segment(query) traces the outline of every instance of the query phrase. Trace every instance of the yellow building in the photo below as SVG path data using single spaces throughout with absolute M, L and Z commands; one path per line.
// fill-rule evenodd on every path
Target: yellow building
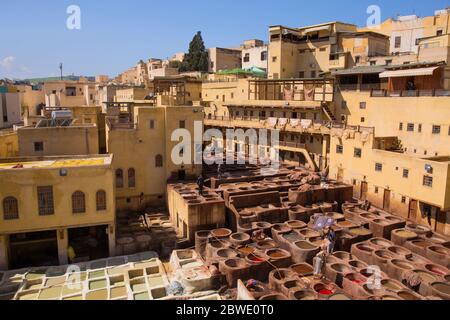
M 366 62 L 371 55 L 388 55 L 389 40 L 387 36 L 375 32 L 365 31 L 358 32 L 355 25 L 338 22 L 333 22 L 300 28 L 290 28 L 282 26 L 273 26 L 269 28 L 270 40 L 269 49 L 268 76 L 272 79 L 297 78 L 316 78 L 332 70 L 348 68 Z
M 63 157 L 40 157 L 14 158 L 1 161 L 0 166 L 0 213 L 0 269 L 16 268 L 56 264 L 68 264 L 67 248 L 71 246 L 75 251 L 78 261 L 113 256 L 115 247 L 115 207 L 114 174 L 112 168 L 112 156 L 91 155 L 93 156 Z
M 107 140 L 108 152 L 114 155 L 113 167 L 115 171 L 116 184 L 117 209 L 122 211 L 143 209 L 148 205 L 165 202 L 166 184 L 168 180 L 177 181 L 177 180 L 194 179 L 199 175 L 202 166 L 189 162 L 175 165 L 172 160 L 172 150 L 179 142 L 170 140 L 175 129 L 186 129 L 194 140 L 194 122 L 203 123 L 203 108 L 199 106 L 175 105 L 177 106 L 155 105 L 151 103 L 134 103 L 113 103 L 108 105 L 107 122 Z M 196 149 L 193 141 L 189 147 L 193 159 Z M 201 139 L 203 132 L 201 127 L 199 134 Z M 182 151 L 188 156 L 188 150 Z
M 99 134 L 97 126 L 95 124 L 60 126 L 62 125 L 53 125 L 48 121 L 41 122 L 36 126 L 22 127 L 17 130 L 19 152 L 19 156 L 51 156 L 74 155 L 99 154 Z

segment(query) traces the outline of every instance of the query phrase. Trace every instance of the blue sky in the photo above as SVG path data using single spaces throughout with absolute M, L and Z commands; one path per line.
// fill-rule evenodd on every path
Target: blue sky
M 236 46 L 246 39 L 258 38 L 268 40 L 268 26 L 280 24 L 294 27 L 337 20 L 364 26 L 368 17 L 366 11 L 368 6 L 374 4 L 380 6 L 383 21 L 398 14 L 406 15 L 415 13 L 420 16 L 432 15 L 436 9 L 441 9 L 450 5 L 449 0 L 323 0 L 319 1 L 309 0 L 171 0 L 129 0 L 125 1 L 107 0 L 23 0 L 21 1 L 2 1 L 0 15 L 0 20 L 3 27 L 0 38 L 0 77 L 18 78 L 55 76 L 59 74 L 58 66 L 61 61 L 65 66 L 65 74 L 88 75 L 106 74 L 113 76 L 133 65 L 140 59 L 154 57 L 165 58 L 177 52 L 186 51 L 189 43 L 196 31 L 201 30 L 207 47 L 222 46 Z M 81 9 L 81 30 L 70 30 L 66 28 L 67 6 L 77 4 Z

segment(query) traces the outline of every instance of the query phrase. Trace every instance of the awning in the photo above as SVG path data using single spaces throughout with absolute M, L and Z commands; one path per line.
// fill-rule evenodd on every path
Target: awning
M 413 69 L 393 70 L 385 71 L 378 76 L 381 78 L 388 78 L 399 77 L 420 76 L 429 76 L 433 75 L 434 71 L 440 67 L 434 66 L 436 67 L 420 68 Z
M 324 26 L 320 26 L 307 29 L 303 31 L 304 34 L 313 33 L 311 32 L 326 31 L 330 31 L 331 29 L 331 25 L 326 25 Z

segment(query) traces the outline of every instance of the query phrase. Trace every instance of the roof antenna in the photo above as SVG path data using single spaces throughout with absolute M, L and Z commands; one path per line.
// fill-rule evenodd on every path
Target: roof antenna
M 59 67 L 60 71 L 61 82 L 63 79 L 63 63 L 60 63 Z

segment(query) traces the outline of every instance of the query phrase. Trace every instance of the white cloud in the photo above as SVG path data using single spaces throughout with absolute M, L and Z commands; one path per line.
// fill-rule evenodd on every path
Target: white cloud
M 10 56 L 6 57 L 1 60 L 0 61 L 0 66 L 6 69 L 8 69 L 12 68 L 16 59 L 14 56 Z

